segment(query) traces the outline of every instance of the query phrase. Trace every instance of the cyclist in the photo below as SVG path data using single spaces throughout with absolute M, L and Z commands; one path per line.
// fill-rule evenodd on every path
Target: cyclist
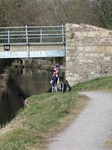
M 50 83 L 52 84 L 52 88 L 51 91 L 54 92 L 66 92 L 66 91 L 68 87 L 70 92 L 71 90 L 71 88 L 67 80 L 64 81 L 64 74 L 61 69 L 60 66 L 60 64 L 58 63 L 56 63 L 56 66 L 53 71 L 52 79 Z
M 56 63 L 56 67 L 54 68 L 51 82 L 52 86 L 54 86 L 57 82 L 59 74 L 60 69 L 61 71 L 60 64 L 58 63 Z

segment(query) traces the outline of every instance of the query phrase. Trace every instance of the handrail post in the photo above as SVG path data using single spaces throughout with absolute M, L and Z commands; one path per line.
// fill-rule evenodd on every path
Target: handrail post
M 42 29 L 40 29 L 40 42 L 42 45 Z
M 26 24 L 26 38 L 27 48 L 27 52 L 29 58 L 30 55 L 30 46 L 28 36 L 28 26 Z
M 66 56 L 66 50 L 65 41 L 64 30 L 64 26 L 62 24 L 62 37 L 63 47 L 64 53 Z
M 8 44 L 10 44 L 10 30 L 8 30 Z

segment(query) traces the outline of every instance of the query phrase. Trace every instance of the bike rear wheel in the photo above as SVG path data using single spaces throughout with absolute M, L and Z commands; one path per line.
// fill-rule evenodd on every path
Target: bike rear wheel
M 58 84 L 57 82 L 57 92 L 63 92 L 64 90 L 64 83 L 61 81 L 60 80 Z

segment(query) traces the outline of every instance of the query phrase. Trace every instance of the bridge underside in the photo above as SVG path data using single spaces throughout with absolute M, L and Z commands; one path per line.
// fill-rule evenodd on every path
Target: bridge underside
M 41 58 L 48 57 L 64 57 L 65 55 L 65 51 L 63 50 L 63 46 L 30 46 L 24 45 L 20 46 L 10 45 L 10 50 L 4 50 L 4 46 L 0 46 L 0 58 L 28 58 L 26 57 L 35 58 L 39 58 L 43 57 Z

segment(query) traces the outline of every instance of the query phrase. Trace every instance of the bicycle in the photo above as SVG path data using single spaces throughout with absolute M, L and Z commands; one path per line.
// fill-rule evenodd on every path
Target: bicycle
M 52 85 L 52 92 L 64 92 L 64 73 L 60 71 L 58 75 L 58 80 L 57 81 L 54 85 L 53 87 Z

